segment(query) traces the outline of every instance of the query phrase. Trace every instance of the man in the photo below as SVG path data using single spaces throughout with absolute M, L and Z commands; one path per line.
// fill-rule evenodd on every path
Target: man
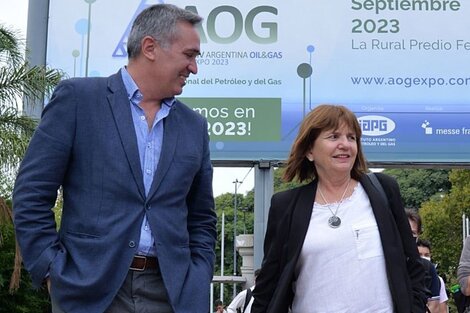
M 252 295 L 252 291 L 254 290 L 255 286 L 255 285 L 251 286 L 251 287 L 241 291 L 232 301 L 227 308 L 227 312 L 230 313 L 235 313 L 239 312 L 243 313 L 247 313 L 251 312 L 251 307 L 254 299 Z M 256 269 L 254 273 L 255 283 L 256 285 L 256 279 L 260 271 L 260 269 Z
M 215 308 L 215 309 L 214 313 L 227 313 L 227 312 L 224 307 L 225 307 L 222 301 L 223 300 L 217 299 L 219 300 L 216 300 L 214 304 Z
M 442 313 L 448 313 L 448 304 L 447 306 L 448 297 L 445 284 L 443 279 L 442 277 L 438 275 L 438 277 L 440 284 L 439 301 L 438 310 L 435 312 Z M 422 239 L 418 239 L 417 241 L 417 245 L 420 256 L 425 259 L 432 263 L 431 260 L 431 244 L 429 241 Z
M 31 274 L 35 286 L 48 282 L 54 312 L 163 312 L 209 312 L 209 288 L 213 273 L 216 220 L 212 190 L 212 167 L 210 161 L 206 120 L 173 97 L 181 93 L 188 75 L 197 73 L 196 57 L 200 50 L 200 39 L 195 27 L 202 19 L 197 15 L 168 4 L 161 4 L 148 7 L 135 20 L 128 39 L 129 63 L 117 73 L 107 78 L 85 78 L 66 80 L 58 86 L 45 110 L 20 168 L 13 195 L 16 232 L 26 267 Z M 57 233 L 52 210 L 60 186 L 63 190 L 63 211 L 60 228 Z
M 433 264 L 427 259 L 423 259 L 422 262 L 426 269 L 426 285 L 430 292 L 430 296 L 427 302 L 427 307 L 431 313 L 435 313 L 439 312 L 440 287 L 440 283 L 438 275 L 436 270 Z M 406 214 L 409 222 L 413 237 L 418 241 L 420 236 L 422 232 L 422 221 L 420 216 L 416 210 L 410 209 L 406 209 Z

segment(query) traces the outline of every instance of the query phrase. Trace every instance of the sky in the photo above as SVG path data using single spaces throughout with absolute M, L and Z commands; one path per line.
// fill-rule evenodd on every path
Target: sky
M 254 187 L 254 169 L 246 168 L 245 167 L 237 168 L 216 167 L 214 170 L 213 188 L 215 196 L 225 193 L 235 193 L 235 181 L 244 182 L 237 185 L 237 193 L 241 194 L 245 194 Z M 27 29 L 28 0 L 0 0 L 0 23 L 18 31 L 21 38 L 26 39 Z

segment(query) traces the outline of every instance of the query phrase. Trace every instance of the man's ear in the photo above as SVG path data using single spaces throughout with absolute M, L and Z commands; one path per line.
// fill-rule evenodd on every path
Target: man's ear
M 141 44 L 142 53 L 145 57 L 151 60 L 154 60 L 158 49 L 160 48 L 157 42 L 153 37 L 149 36 L 145 36 L 142 40 L 142 46 Z

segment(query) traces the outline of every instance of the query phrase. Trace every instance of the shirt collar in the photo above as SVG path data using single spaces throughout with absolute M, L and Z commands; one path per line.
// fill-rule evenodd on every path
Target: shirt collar
M 127 70 L 128 69 L 124 66 L 121 70 L 121 74 L 128 98 L 132 103 L 138 104 L 143 98 L 143 96 L 139 89 L 137 85 Z M 169 97 L 171 98 L 166 98 L 162 100 L 163 104 L 169 107 L 173 106 L 177 98 L 173 97 Z

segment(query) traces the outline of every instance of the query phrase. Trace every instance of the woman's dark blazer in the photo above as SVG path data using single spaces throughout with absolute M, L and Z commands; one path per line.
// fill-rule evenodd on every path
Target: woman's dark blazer
M 251 312 L 256 313 L 266 312 L 273 313 L 287 313 L 294 296 L 292 284 L 295 279 L 295 268 L 308 228 L 317 187 L 317 180 L 309 184 L 290 190 L 275 194 L 272 198 L 264 244 L 264 257 L 262 267 L 253 293 L 254 301 Z M 408 220 L 404 210 L 398 185 L 394 178 L 381 173 L 375 173 L 386 193 L 390 206 L 388 207 L 379 192 L 371 182 L 367 174 L 361 177 L 360 182 L 369 198 L 378 227 L 383 247 L 389 286 L 396 313 L 418 313 L 425 312 L 427 297 L 426 288 L 424 283 L 425 271 L 420 259 L 415 242 L 412 236 Z M 341 290 L 338 290 L 338 300 L 341 300 Z

